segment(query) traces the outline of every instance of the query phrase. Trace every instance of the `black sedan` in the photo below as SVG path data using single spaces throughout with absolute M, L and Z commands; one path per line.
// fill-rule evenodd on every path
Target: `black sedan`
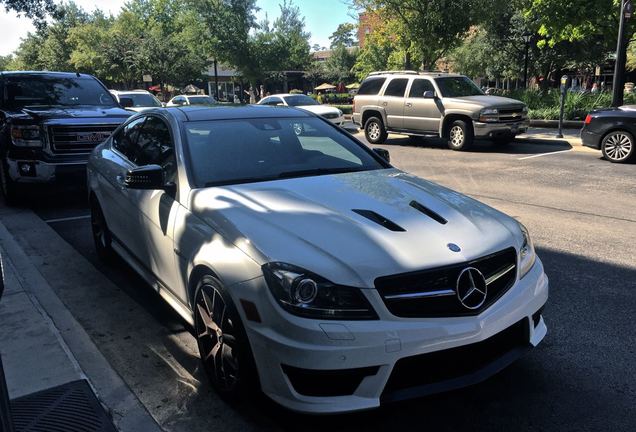
M 621 106 L 623 107 L 597 110 L 587 115 L 581 134 L 583 145 L 597 149 L 602 151 L 604 157 L 611 162 L 616 163 L 624 163 L 631 162 L 636 160 L 636 144 L 635 140 L 636 132 L 636 105 Z

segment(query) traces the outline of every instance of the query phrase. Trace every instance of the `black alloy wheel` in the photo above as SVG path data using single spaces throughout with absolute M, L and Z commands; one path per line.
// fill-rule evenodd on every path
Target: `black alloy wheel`
M 196 292 L 194 305 L 195 331 L 200 355 L 206 373 L 212 385 L 220 396 L 230 399 L 237 399 L 246 396 L 253 387 L 257 376 L 252 354 L 248 343 L 246 334 L 234 305 L 218 280 L 212 276 L 206 275 L 200 281 Z
M 18 184 L 10 177 L 8 164 L 4 159 L 0 163 L 0 187 L 6 204 L 11 205 L 15 204 L 18 198 Z
M 92 234 L 96 252 L 99 258 L 104 261 L 108 261 L 113 258 L 114 253 L 112 246 L 112 237 L 108 228 L 106 222 L 103 212 L 99 203 L 95 198 L 91 202 L 91 224 Z

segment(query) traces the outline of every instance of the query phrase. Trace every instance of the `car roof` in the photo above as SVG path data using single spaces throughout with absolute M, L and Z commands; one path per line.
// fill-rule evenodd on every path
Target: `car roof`
M 418 76 L 441 77 L 462 77 L 465 75 L 454 73 L 445 72 L 439 71 L 413 71 L 408 70 L 404 71 L 383 71 L 373 72 L 369 73 L 365 79 L 371 77 L 379 77 L 397 76 L 402 78 L 407 77 Z
M 308 95 L 300 94 L 282 93 L 278 93 L 280 94 L 272 94 L 264 97 L 282 97 L 297 96 L 301 95 L 302 96 L 306 96 Z
M 136 90 L 110 90 L 111 93 L 120 94 L 140 93 L 146 93 L 150 94 L 150 92 L 146 90 L 138 89 L 134 89 Z
M 0 76 L 5 76 L 9 77 L 16 76 L 52 76 L 60 78 L 79 78 L 77 77 L 86 78 L 94 78 L 94 76 L 87 74 L 72 72 L 31 71 L 0 71 Z
M 169 112 L 174 113 L 178 112 L 186 117 L 186 121 L 226 120 L 239 119 L 272 118 L 284 118 L 313 117 L 313 115 L 303 110 L 290 107 L 276 107 L 261 105 L 218 105 L 220 106 L 204 107 L 205 106 L 174 107 L 164 108 Z

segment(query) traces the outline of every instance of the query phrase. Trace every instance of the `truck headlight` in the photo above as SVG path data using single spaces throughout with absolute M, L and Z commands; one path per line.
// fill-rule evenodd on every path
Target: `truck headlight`
M 11 135 L 12 141 L 15 146 L 21 147 L 38 148 L 42 148 L 42 143 L 40 127 L 36 125 L 13 125 L 11 128 Z
M 289 264 L 275 262 L 263 265 L 262 270 L 268 286 L 272 294 L 281 307 L 292 314 L 306 318 L 330 320 L 374 320 L 379 318 L 359 288 L 336 285 L 317 275 L 305 270 Z
M 536 255 L 534 247 L 527 228 L 523 225 L 519 224 L 523 237 L 523 241 L 522 245 L 520 249 L 519 268 L 519 279 L 523 278 L 532 268 L 536 260 Z
M 485 108 L 487 109 L 483 109 L 480 113 L 479 121 L 482 122 L 490 122 L 497 121 L 499 113 L 498 114 L 498 109 L 494 108 Z

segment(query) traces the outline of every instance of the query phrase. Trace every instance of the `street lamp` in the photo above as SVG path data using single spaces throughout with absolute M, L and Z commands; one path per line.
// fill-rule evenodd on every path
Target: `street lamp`
M 524 75 L 524 89 L 528 89 L 528 71 L 529 53 L 529 49 L 530 43 L 532 39 L 533 34 L 529 32 L 525 32 L 522 36 L 525 43 L 525 52 Z

